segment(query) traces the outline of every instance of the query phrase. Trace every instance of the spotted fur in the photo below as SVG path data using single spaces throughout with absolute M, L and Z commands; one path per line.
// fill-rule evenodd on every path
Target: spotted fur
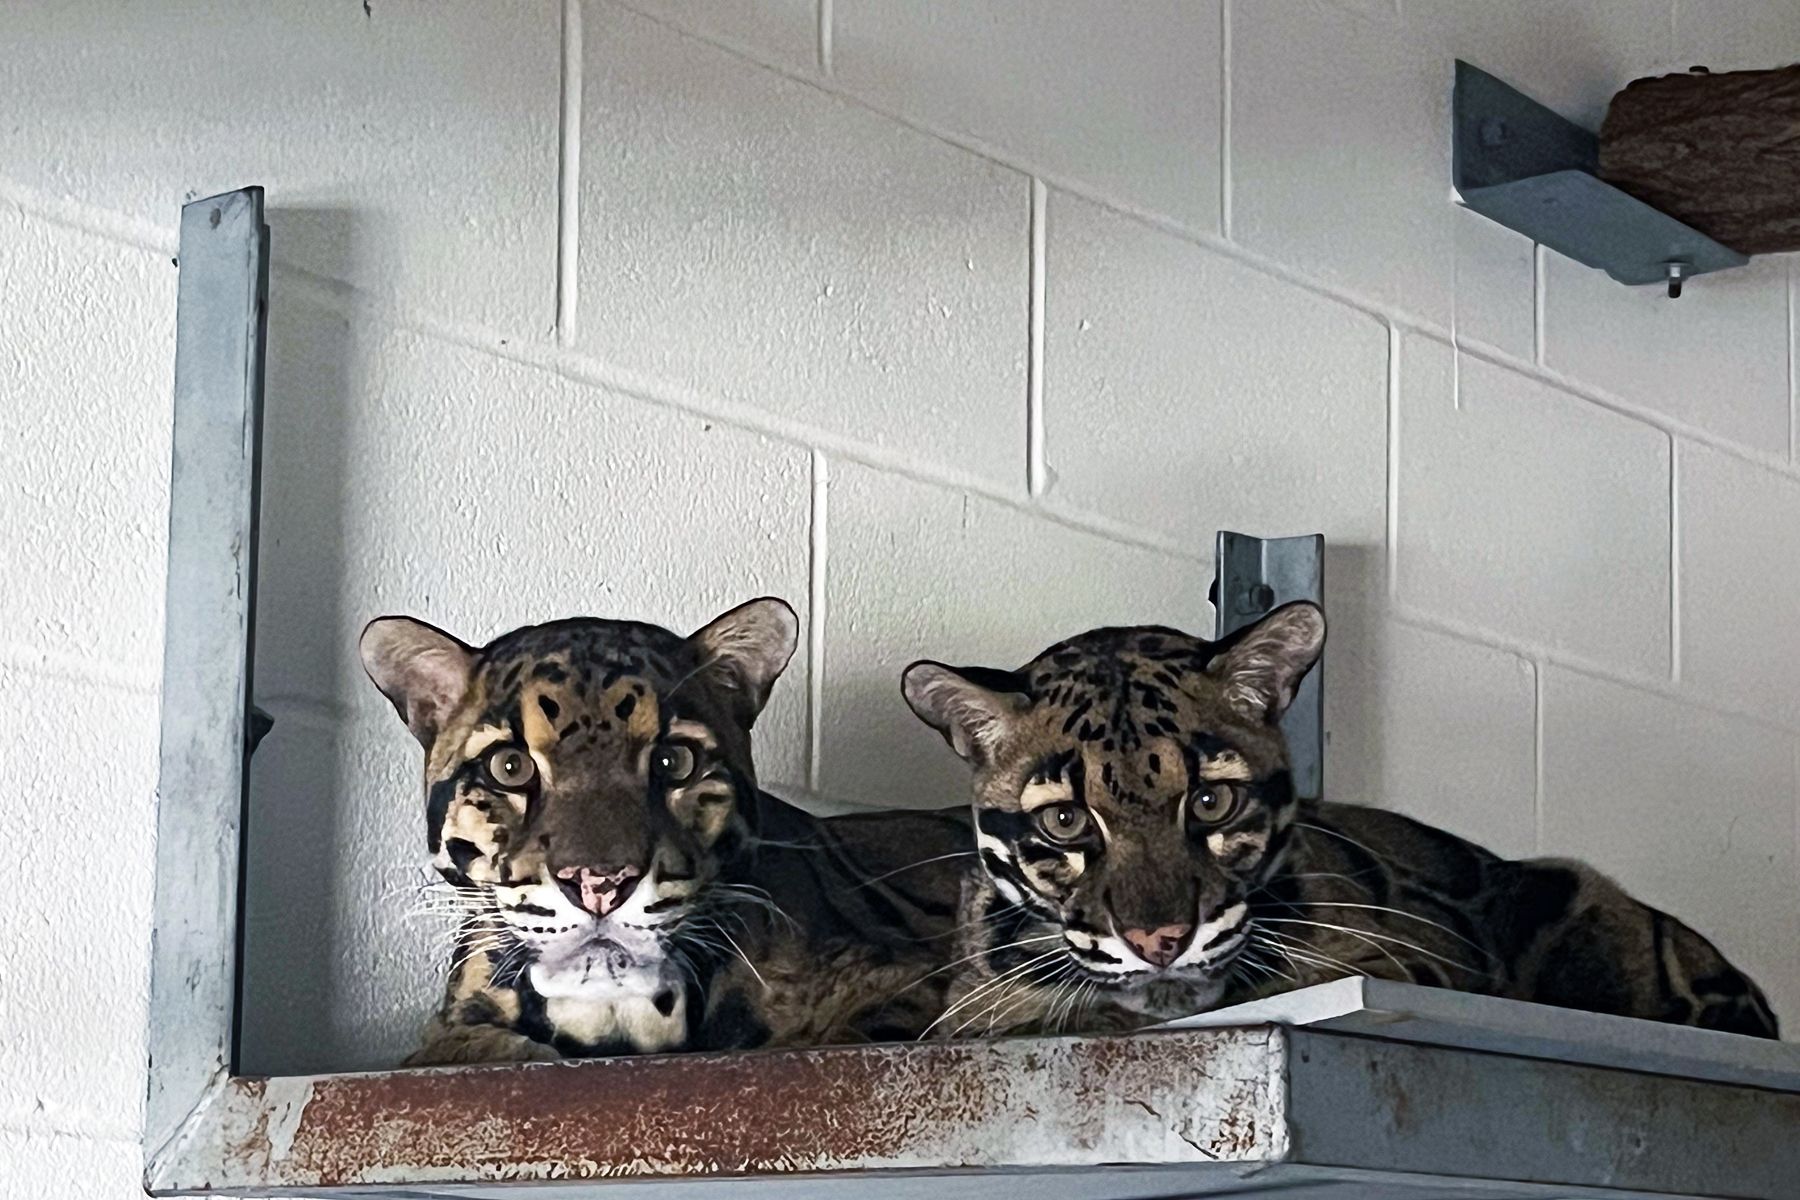
M 961 962 L 940 1032 L 951 1035 L 1127 1028 L 1354 974 L 1774 1038 L 1778 1026 L 1761 992 L 1702 936 L 1579 862 L 1507 861 L 1452 835 L 1388 811 L 1296 799 L 1277 720 L 1322 649 L 1325 620 L 1315 605 L 1287 605 L 1233 636 L 1213 644 L 1167 628 L 1100 628 L 1053 646 L 1017 673 L 914 663 L 903 682 L 907 701 L 970 763 L 980 865 L 965 882 Z
M 523 628 L 478 649 L 408 617 L 381 618 L 363 634 L 364 665 L 423 746 L 428 846 L 461 919 L 444 1001 L 413 1064 L 825 1043 L 916 1036 L 942 1008 L 961 857 L 970 853 L 967 813 L 888 813 L 822 821 L 756 788 L 750 728 L 794 649 L 798 626 L 786 603 L 766 598 L 730 611 L 690 637 L 638 622 L 576 619 Z

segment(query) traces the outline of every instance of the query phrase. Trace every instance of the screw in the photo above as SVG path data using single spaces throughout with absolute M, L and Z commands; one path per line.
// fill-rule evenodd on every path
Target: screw
M 1679 298 L 1682 292 L 1683 281 L 1691 264 L 1680 260 L 1672 260 L 1664 263 L 1668 285 L 1668 297 L 1672 299 Z

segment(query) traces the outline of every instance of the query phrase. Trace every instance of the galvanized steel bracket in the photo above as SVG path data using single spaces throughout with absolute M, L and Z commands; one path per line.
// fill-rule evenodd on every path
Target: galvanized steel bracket
M 1255 621 L 1279 605 L 1302 599 L 1323 606 L 1324 540 L 1322 534 L 1266 539 L 1222 530 L 1217 533 L 1215 554 L 1216 576 L 1210 595 L 1216 614 L 1215 638 L 1221 638 Z M 1322 659 L 1304 678 L 1294 700 L 1280 722 L 1289 750 L 1290 769 L 1296 794 L 1304 800 L 1322 797 L 1323 745 L 1322 701 L 1324 666 Z
M 1462 204 L 1585 265 L 1603 270 L 1619 282 L 1632 285 L 1667 283 L 1671 297 L 1679 295 L 1682 281 L 1691 276 L 1745 265 L 1750 259 L 1598 178 L 1599 138 L 1473 65 L 1456 62 L 1453 102 L 1453 182 Z
M 216 1092 L 235 1061 L 241 871 L 240 844 L 250 749 L 267 726 L 250 705 L 257 550 L 261 418 L 269 261 L 262 188 L 251 187 L 184 205 L 180 233 L 173 436 L 161 717 L 144 1146 L 147 1163 L 185 1127 L 191 1114 Z

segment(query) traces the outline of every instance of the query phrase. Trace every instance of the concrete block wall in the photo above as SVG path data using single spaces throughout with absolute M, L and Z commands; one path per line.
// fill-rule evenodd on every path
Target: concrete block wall
M 897 670 L 917 654 L 1015 666 L 1056 638 L 1097 623 L 1159 621 L 1206 632 L 1214 530 L 1328 536 L 1328 794 L 1411 812 L 1510 854 L 1578 853 L 1701 928 L 1758 977 L 1800 1031 L 1800 462 L 1795 461 L 1794 266 L 1783 257 L 1693 282 L 1680 302 L 1625 289 L 1454 206 L 1448 191 L 1450 61 L 1465 56 L 1592 127 L 1626 81 L 1670 69 L 1771 66 L 1800 59 L 1800 15 L 1784 0 L 1036 0 L 308 0 L 275 6 L 204 0 L 140 7 L 30 0 L 0 7 L 0 438 L 13 584 L 0 599 L 0 737 L 36 860 L 80 864 L 105 886 L 33 890 L 7 911 L 0 1128 L 4 1194 L 135 1195 L 173 351 L 175 217 L 184 198 L 263 183 L 275 238 L 258 697 L 279 719 L 254 769 L 246 1047 L 253 1070 L 379 1067 L 402 1055 L 436 996 L 445 930 L 411 914 L 424 856 L 416 748 L 355 665 L 354 636 L 372 614 L 411 611 L 480 641 L 520 623 L 585 611 L 694 627 L 728 604 L 773 591 L 801 610 L 807 637 L 758 736 L 765 783 L 812 802 L 942 804 L 961 798 L 961 772 L 897 699 Z

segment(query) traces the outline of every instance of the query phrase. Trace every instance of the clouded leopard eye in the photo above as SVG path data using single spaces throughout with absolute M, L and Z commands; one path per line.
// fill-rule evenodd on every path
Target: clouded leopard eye
M 537 771 L 535 762 L 528 753 L 518 747 L 508 746 L 497 749 L 490 754 L 485 765 L 488 774 L 495 784 L 506 789 L 517 790 L 527 786 L 535 779 Z
M 1241 808 L 1242 792 L 1228 783 L 1212 783 L 1203 786 L 1191 799 L 1191 812 L 1197 822 L 1204 825 L 1215 825 L 1230 820 Z
M 659 744 L 653 751 L 651 757 L 651 769 L 654 776 L 665 785 L 676 786 L 686 783 L 694 773 L 696 765 L 696 757 L 689 746 L 676 742 Z
M 1036 813 L 1036 823 L 1039 830 L 1051 840 L 1065 843 L 1077 840 L 1086 833 L 1090 825 L 1090 819 L 1084 808 L 1072 803 L 1050 804 Z

